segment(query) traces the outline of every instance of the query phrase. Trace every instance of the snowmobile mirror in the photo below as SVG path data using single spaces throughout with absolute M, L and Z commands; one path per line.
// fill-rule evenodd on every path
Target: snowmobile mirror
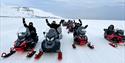
M 104 29 L 104 31 L 107 31 L 107 29 Z

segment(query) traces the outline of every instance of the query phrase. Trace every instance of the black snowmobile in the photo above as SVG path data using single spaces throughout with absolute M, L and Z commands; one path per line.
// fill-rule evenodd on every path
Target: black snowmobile
M 33 50 L 36 45 L 38 40 L 38 36 L 37 35 L 35 40 L 33 40 L 30 36 L 30 34 L 28 29 L 26 29 L 26 32 L 23 32 L 17 33 L 17 37 L 18 37 L 16 41 L 14 43 L 14 47 L 10 48 L 10 53 L 6 54 L 8 53 L 2 53 L 1 57 L 5 58 L 10 56 L 16 52 L 19 51 L 32 51 L 34 53 L 36 52 L 31 50 Z
M 57 32 L 54 28 L 51 28 L 47 34 L 44 32 L 43 33 L 45 36 L 45 38 L 42 42 L 41 44 L 41 48 L 38 54 L 36 54 L 35 59 L 39 59 L 43 54 L 44 53 L 58 53 L 58 59 L 61 60 L 62 58 L 62 53 L 60 49 L 61 43 L 60 45 L 60 40 L 59 36 Z M 46 34 L 47 35 L 45 35 L 45 34 Z
M 79 25 L 79 26 L 75 29 L 74 30 L 73 34 L 74 38 L 74 44 L 73 42 L 72 46 L 75 50 L 76 46 L 75 47 L 76 44 L 81 46 L 86 45 L 91 49 L 94 49 L 94 45 L 91 45 L 89 41 L 88 43 L 88 37 L 85 35 L 86 33 L 85 29 L 89 26 L 88 25 L 84 26 L 86 27 L 80 26 L 79 23 L 76 24 Z
M 107 28 L 109 29 L 104 29 L 104 38 L 108 40 L 110 43 L 108 44 L 114 47 L 117 47 L 119 45 L 125 45 L 125 38 L 124 31 L 120 29 L 114 29 L 114 25 L 111 25 Z

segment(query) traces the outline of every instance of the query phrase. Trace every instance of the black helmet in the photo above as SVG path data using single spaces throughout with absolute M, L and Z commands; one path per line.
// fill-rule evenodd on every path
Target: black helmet
M 29 22 L 29 26 L 33 26 L 33 23 L 31 22 Z
M 111 30 L 109 31 L 114 30 L 114 25 L 110 25 L 108 28 L 108 30 Z
M 52 24 L 56 24 L 56 21 L 53 21 Z

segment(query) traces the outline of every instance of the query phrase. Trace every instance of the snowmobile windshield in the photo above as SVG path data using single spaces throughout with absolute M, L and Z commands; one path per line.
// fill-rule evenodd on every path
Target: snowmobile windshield
M 22 32 L 26 32 L 26 29 L 28 29 L 24 27 L 20 27 L 17 32 L 19 33 Z
M 28 36 L 29 34 L 30 36 L 30 33 L 28 29 L 29 28 L 21 27 L 20 27 L 18 31 L 18 38 L 21 39 L 24 37 Z
M 85 35 L 86 33 L 86 29 L 85 31 L 84 27 L 80 27 L 77 29 L 77 33 L 81 36 Z
M 47 32 L 46 39 L 52 40 L 51 41 L 55 39 L 58 35 L 55 29 L 53 28 L 51 28 L 48 33 Z
M 114 34 L 121 36 L 123 36 L 124 35 L 124 31 L 120 29 L 116 29 L 116 33 Z

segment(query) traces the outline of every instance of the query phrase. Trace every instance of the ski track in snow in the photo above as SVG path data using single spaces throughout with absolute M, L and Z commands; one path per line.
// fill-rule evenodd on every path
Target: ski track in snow
M 26 58 L 26 56 L 27 52 L 23 53 L 18 53 L 18 52 L 14 54 L 8 58 L 4 59 L 0 57 L 0 63 L 42 63 L 40 62 L 45 63 L 125 63 L 125 46 L 119 46 L 118 48 L 114 48 L 107 44 L 110 43 L 105 39 L 103 37 L 103 33 L 104 33 L 103 29 L 108 27 L 110 24 L 114 24 L 115 26 L 115 28 L 119 28 L 125 30 L 125 21 L 105 20 L 82 20 L 84 27 L 87 23 L 89 25 L 87 29 L 86 28 L 88 38 L 90 42 L 94 45 L 95 45 L 95 49 L 92 50 L 90 49 L 86 46 L 77 46 L 76 44 L 76 49 L 73 49 L 72 47 L 73 41 L 73 37 L 72 33 L 67 33 L 66 27 L 62 27 L 62 31 L 63 37 L 60 41 L 61 43 L 61 49 L 63 56 L 63 57 L 62 61 L 58 61 L 57 56 L 58 58 L 57 53 L 46 54 L 48 53 L 43 54 L 43 55 L 39 60 L 35 60 L 34 57 L 34 56 L 31 58 Z M 0 17 L 0 55 L 3 52 L 9 52 L 9 50 L 12 46 L 13 47 L 14 42 L 17 38 L 16 34 L 19 30 L 19 28 L 24 28 L 23 26 L 22 19 L 20 18 L 4 18 Z M 35 28 L 36 26 L 36 28 L 39 38 L 38 44 L 37 44 L 35 49 L 36 51 L 36 53 L 38 53 L 41 45 L 41 43 L 44 39 L 43 31 L 48 32 L 49 28 L 50 29 L 46 24 L 45 19 L 27 18 L 26 17 L 26 22 L 28 24 L 30 21 L 33 22 Z M 49 19 L 50 24 L 53 20 L 54 20 L 58 22 L 59 24 L 60 19 Z M 11 12 L 15 11 L 13 10 L 9 12 Z M 7 15 L 9 14 L 8 12 Z M 14 14 L 16 14 L 15 12 Z

